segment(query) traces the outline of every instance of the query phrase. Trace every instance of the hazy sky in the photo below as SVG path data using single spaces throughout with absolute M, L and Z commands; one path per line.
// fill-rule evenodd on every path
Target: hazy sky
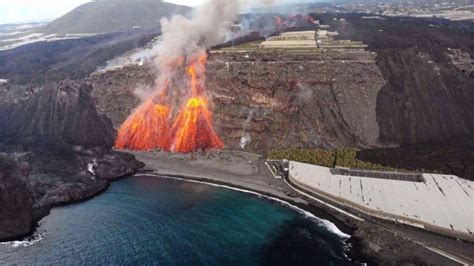
M 90 0 L 0 0 L 0 24 L 43 21 L 56 18 L 68 12 L 78 6 L 89 1 Z M 200 5 L 207 0 L 170 0 L 166 1 L 184 5 L 195 6 Z M 277 0 L 281 2 L 299 2 L 296 0 Z M 253 2 L 257 0 L 249 0 Z

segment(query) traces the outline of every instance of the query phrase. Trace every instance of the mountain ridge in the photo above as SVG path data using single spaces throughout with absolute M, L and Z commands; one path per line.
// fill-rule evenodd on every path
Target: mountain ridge
M 125 31 L 135 28 L 160 28 L 159 20 L 163 17 L 170 17 L 176 14 L 184 15 L 188 13 L 192 10 L 190 7 L 168 3 L 158 0 L 135 0 L 131 1 L 119 0 L 100 0 L 86 3 L 76 8 L 45 26 L 41 31 L 47 34 L 100 34 Z

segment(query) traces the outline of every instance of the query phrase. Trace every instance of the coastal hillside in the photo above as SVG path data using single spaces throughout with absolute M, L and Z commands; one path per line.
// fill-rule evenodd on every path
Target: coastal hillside
M 67 81 L 59 83 L 51 83 L 43 87 L 25 86 L 9 87 L 0 91 L 0 196 L 0 241 L 19 238 L 32 232 L 37 221 L 47 214 L 51 208 L 58 205 L 90 198 L 106 189 L 109 181 L 124 176 L 133 174 L 144 165 L 136 160 L 133 155 L 112 151 L 111 147 L 116 133 L 109 119 L 96 111 L 95 101 L 90 94 L 92 88 L 86 83 Z
M 403 157 L 388 166 L 397 168 L 403 165 L 410 169 L 422 168 L 455 173 L 465 178 L 472 178 L 472 172 L 468 166 L 471 160 L 463 159 L 455 164 L 442 158 L 445 150 L 463 153 L 457 148 L 450 149 L 452 140 L 470 138 L 474 132 L 474 95 L 471 89 L 474 85 L 472 64 L 473 50 L 472 32 L 461 22 L 447 22 L 443 20 L 431 20 L 388 18 L 384 20 L 365 19 L 360 14 L 314 14 L 323 22 L 331 25 L 330 31 L 339 31 L 339 38 L 365 42 L 368 46 L 366 52 L 328 53 L 298 55 L 280 51 L 269 53 L 242 53 L 211 50 L 208 66 L 208 91 L 213 100 L 214 116 L 217 130 L 223 138 L 227 148 L 263 152 L 275 149 L 304 147 L 329 149 L 345 147 L 356 147 L 362 149 L 416 145 L 427 145 L 438 149 L 419 159 L 415 153 L 412 157 Z M 91 79 L 100 110 L 112 119 L 115 127 L 119 127 L 138 102 L 133 90 L 140 85 L 153 85 L 152 70 L 137 66 L 95 75 Z M 253 42 L 238 46 L 238 51 L 252 47 L 262 41 L 257 38 Z M 430 164 L 411 165 L 410 161 L 435 162 Z M 372 161 L 369 152 L 363 154 Z M 334 20 L 335 15 L 345 20 Z M 380 158 L 375 163 L 388 161 Z
M 160 24 L 159 22 L 162 17 L 170 17 L 176 14 L 185 14 L 191 11 L 191 8 L 164 2 L 160 0 L 98 0 L 82 5 L 61 17 L 48 24 L 43 30 L 47 34 L 99 34 L 126 31 L 135 28 L 157 28 Z

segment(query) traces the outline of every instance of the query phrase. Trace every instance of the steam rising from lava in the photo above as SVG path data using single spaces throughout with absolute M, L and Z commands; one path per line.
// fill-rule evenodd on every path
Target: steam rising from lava
M 153 51 L 157 51 L 154 61 L 159 73 L 156 82 L 158 88 L 124 123 L 120 129 L 116 143 L 116 147 L 120 149 L 145 150 L 159 149 L 180 152 L 190 152 L 202 149 L 221 149 L 224 145 L 214 130 L 212 123 L 212 114 L 209 108 L 209 102 L 205 90 L 205 66 L 207 58 L 206 49 L 225 40 L 229 27 L 238 17 L 238 13 L 242 6 L 248 0 L 210 0 L 196 11 L 190 19 L 180 15 L 175 15 L 170 19 L 164 18 L 160 21 L 162 29 L 161 41 Z

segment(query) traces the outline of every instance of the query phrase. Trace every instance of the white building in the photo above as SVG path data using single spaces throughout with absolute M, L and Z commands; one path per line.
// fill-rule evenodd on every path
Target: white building
M 374 177 L 365 177 L 363 172 L 357 172 L 358 176 L 350 175 L 350 172 L 338 170 L 290 161 L 289 166 L 289 179 L 294 185 L 313 193 L 372 216 L 424 228 L 428 230 L 469 240 L 474 240 L 474 182 L 462 179 L 456 176 L 436 174 L 402 175 L 370 174 Z

